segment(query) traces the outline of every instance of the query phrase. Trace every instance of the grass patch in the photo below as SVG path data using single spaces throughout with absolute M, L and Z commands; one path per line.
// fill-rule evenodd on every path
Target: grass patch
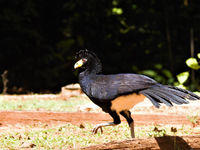
M 20 100 L 22 99 L 16 100 L 10 100 L 0 99 L 0 109 L 1 111 L 6 110 L 10 110 L 27 111 L 48 111 L 57 111 L 61 112 L 63 111 L 68 112 L 72 112 L 77 111 L 77 106 L 86 104 L 91 102 L 90 100 L 84 97 L 74 97 L 76 98 L 71 98 L 67 100 L 40 100 L 35 98 L 26 100 Z
M 114 141 L 118 141 L 130 139 L 130 132 L 127 123 L 124 122 L 119 125 L 112 127 L 104 127 L 102 135 L 99 131 L 96 135 L 92 135 L 91 131 L 95 125 L 87 123 L 80 126 L 76 125 L 69 124 L 56 126 L 50 126 L 43 124 L 34 125 L 20 126 L 10 127 L 5 131 L 0 132 L 0 148 L 4 149 L 7 148 L 11 149 L 22 148 L 50 149 L 66 149 L 73 148 L 77 149 L 81 147 L 88 146 L 96 144 L 101 144 L 107 142 Z M 155 126 L 136 126 L 135 130 L 136 132 L 136 138 L 152 137 L 156 137 L 163 136 L 163 131 L 165 132 L 165 135 L 190 135 L 195 132 L 200 132 L 200 128 L 192 128 L 192 130 L 190 126 L 182 126 L 174 127 L 172 132 L 172 126 L 158 126 L 160 125 Z M 176 127 L 176 132 L 173 131 Z M 159 135 L 160 130 L 162 133 Z

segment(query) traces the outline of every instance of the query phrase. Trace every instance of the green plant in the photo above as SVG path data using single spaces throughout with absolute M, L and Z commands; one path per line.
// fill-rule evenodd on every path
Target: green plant
M 157 81 L 164 84 L 171 84 L 175 81 L 174 80 L 172 73 L 169 70 L 164 68 L 162 64 L 155 64 L 153 68 L 154 69 L 143 70 L 138 72 L 138 73 L 146 75 L 153 78 Z M 138 68 L 133 68 L 134 71 L 138 71 L 136 69 Z
M 198 70 L 200 69 L 200 65 L 196 58 L 192 58 L 192 57 L 186 60 L 186 62 L 187 66 L 191 68 L 191 69 Z M 200 53 L 198 53 L 197 56 L 200 60 Z
M 175 82 L 175 86 L 176 86 L 186 89 L 189 87 L 185 86 L 186 80 L 187 82 L 190 77 L 191 76 L 190 71 L 186 71 L 186 72 L 179 73 L 177 76 L 177 78 L 178 82 Z M 199 60 L 200 58 L 200 53 L 198 53 L 197 56 L 197 58 L 193 58 L 194 57 L 189 58 L 185 61 L 186 65 L 193 70 L 199 71 L 200 69 L 200 64 L 197 59 L 198 58 Z M 195 85 L 198 86 L 199 84 L 199 82 L 200 80 L 198 79 L 195 80 Z M 196 92 L 196 94 L 200 94 L 199 92 Z
M 175 85 L 181 88 L 187 89 L 185 88 L 187 87 L 183 84 L 188 80 L 189 76 L 189 72 L 187 71 L 185 72 L 183 72 L 177 75 L 177 77 L 178 83 L 174 83 L 177 84 Z
M 177 128 L 175 127 L 171 127 L 171 132 L 175 135 L 177 132 Z
M 196 127 L 198 123 L 198 117 L 199 119 L 198 113 L 197 115 L 189 116 L 187 116 L 188 120 L 191 122 L 193 127 Z
M 45 100 L 34 98 L 25 100 L 21 99 L 17 100 L 12 99 L 10 100 L 4 99 L 4 97 L 0 97 L 0 110 L 17 110 L 22 111 L 26 110 L 37 111 L 43 110 L 48 111 L 61 111 L 72 112 L 77 111 L 78 106 L 91 103 L 91 102 L 89 99 L 82 96 L 78 97 L 70 98 L 68 100 L 64 100 L 60 99 L 56 100 Z
M 162 129 L 164 128 L 160 129 L 157 127 L 159 126 L 155 126 L 152 131 L 147 134 L 151 137 L 156 137 L 165 136 L 166 134 L 166 129 Z

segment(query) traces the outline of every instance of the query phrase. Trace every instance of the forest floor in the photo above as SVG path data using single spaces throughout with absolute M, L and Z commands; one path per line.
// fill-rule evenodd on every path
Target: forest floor
M 112 121 L 112 118 L 108 114 L 104 113 L 98 108 L 90 104 L 87 109 L 84 105 L 84 109 L 77 108 L 77 112 L 63 112 L 41 111 L 0 111 L 0 131 L 4 131 L 11 126 L 16 127 L 13 125 L 20 124 L 27 125 L 41 123 L 49 125 L 56 124 L 64 124 L 69 123 L 79 125 L 84 124 L 84 122 L 87 122 L 95 124 L 102 122 L 108 121 Z M 200 128 L 200 102 L 191 102 L 189 105 L 175 106 L 169 109 L 169 107 L 163 106 L 159 109 L 153 107 L 151 103 L 147 100 L 144 102 L 136 106 L 132 111 L 136 126 L 139 125 L 182 125 L 189 126 L 192 128 Z M 174 149 L 184 149 L 188 150 L 191 149 L 200 150 L 200 132 L 195 132 L 188 136 L 168 136 L 147 138 L 143 138 L 131 140 L 119 141 L 113 141 L 105 144 L 95 145 L 81 149 L 133 149 L 142 150 L 161 149 L 165 150 Z M 16 95 L 12 96 L 8 95 L 6 96 L 1 96 L 0 98 L 7 99 L 7 100 L 14 99 L 16 100 L 21 99 L 25 100 L 31 97 L 37 97 L 37 99 L 43 99 L 47 100 L 51 99 L 56 100 L 61 98 L 61 95 L 39 95 L 35 96 L 31 95 Z M 121 120 L 125 121 L 122 117 Z

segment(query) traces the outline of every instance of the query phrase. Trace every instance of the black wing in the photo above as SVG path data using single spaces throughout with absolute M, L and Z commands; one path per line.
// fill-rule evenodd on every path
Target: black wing
M 146 89 L 153 86 L 154 85 L 158 84 L 156 81 L 148 77 L 143 75 L 131 74 L 119 74 L 115 75 L 97 75 L 91 80 L 90 85 L 90 89 L 87 93 L 88 96 L 93 98 L 98 99 L 101 101 L 106 101 L 114 99 L 119 96 L 122 95 L 128 94 L 134 92 L 138 92 L 142 90 Z
M 169 106 L 173 106 L 172 102 L 173 103 L 178 104 L 185 104 L 190 103 L 186 100 L 200 100 L 199 96 L 187 90 L 181 89 L 176 87 L 164 85 L 158 83 L 154 80 L 148 77 L 143 75 L 133 74 L 119 74 L 117 75 L 98 75 L 93 78 L 90 83 L 90 88 L 87 92 L 87 94 L 90 98 L 94 98 L 99 100 L 100 101 L 104 102 L 112 100 L 121 95 L 124 95 L 129 94 L 134 92 L 139 93 L 144 95 L 152 102 L 155 107 L 159 108 L 161 102 Z

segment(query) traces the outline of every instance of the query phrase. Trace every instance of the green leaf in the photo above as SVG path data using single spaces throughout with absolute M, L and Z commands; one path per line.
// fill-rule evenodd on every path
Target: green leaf
M 133 9 L 137 9 L 137 5 L 135 4 L 133 4 L 132 7 Z
M 119 2 L 117 0 L 113 0 L 112 3 L 114 6 L 117 6 Z
M 193 93 L 197 94 L 196 95 L 200 96 L 200 92 L 197 91 Z
M 179 88 L 186 89 L 186 86 L 185 86 L 181 84 L 177 86 Z
M 186 82 L 189 76 L 189 72 L 183 72 L 179 74 L 178 73 L 177 78 L 179 83 L 182 84 Z
M 156 69 L 160 69 L 159 70 L 163 68 L 162 64 L 156 64 L 154 65 Z
M 165 80 L 163 77 L 164 76 L 158 75 L 157 75 L 154 77 L 156 81 L 161 82 Z
M 165 69 L 163 70 L 162 71 L 162 72 L 166 77 L 171 78 L 174 76 L 172 74 L 169 70 Z
M 112 9 L 112 11 L 114 14 L 121 15 L 123 12 L 124 11 L 120 8 L 116 8 L 116 7 Z
M 200 64 L 199 66 L 198 62 L 196 58 L 190 58 L 186 60 L 186 62 L 187 66 L 195 70 L 196 70 L 200 69 Z
M 198 53 L 197 56 L 200 60 L 200 53 Z
M 142 74 L 153 77 L 157 76 L 157 73 L 153 70 L 145 70 L 141 72 Z

